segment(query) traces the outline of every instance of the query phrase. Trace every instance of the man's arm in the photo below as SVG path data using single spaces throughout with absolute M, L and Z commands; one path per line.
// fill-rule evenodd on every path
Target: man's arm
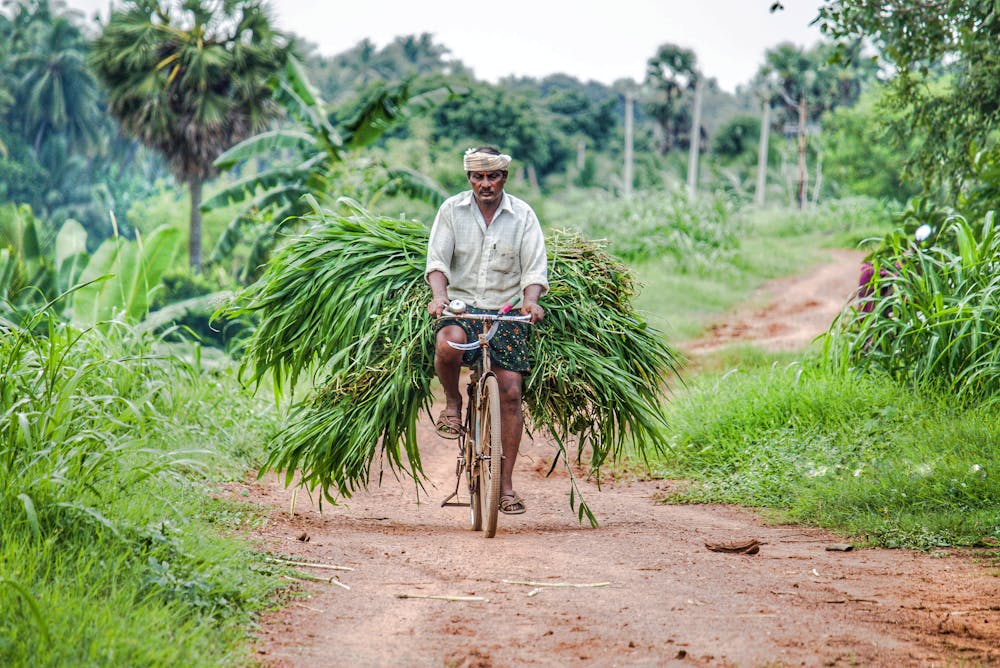
M 544 309 L 537 303 L 543 291 L 543 286 L 538 284 L 532 284 L 524 287 L 524 301 L 520 309 L 522 314 L 531 315 L 531 322 L 534 323 L 540 322 L 544 317 Z
M 521 264 L 522 268 L 521 283 L 524 299 L 520 310 L 524 314 L 531 314 L 533 324 L 544 319 L 544 310 L 538 303 L 538 299 L 548 291 L 547 262 L 546 248 L 540 224 L 533 210 L 529 210 L 526 222 L 527 227 L 522 237 L 521 256 Z
M 432 317 L 440 317 L 442 313 L 449 303 L 447 288 L 448 283 L 446 275 L 442 271 L 436 270 L 432 270 L 427 276 L 427 280 L 431 288 L 433 297 L 431 301 L 428 305 L 428 311 Z

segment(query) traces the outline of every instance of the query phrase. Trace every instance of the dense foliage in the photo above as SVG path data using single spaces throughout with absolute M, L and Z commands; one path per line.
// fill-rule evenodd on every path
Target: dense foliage
M 883 0 L 859 3 L 842 0 L 827 0 L 820 9 L 822 31 L 836 38 L 866 37 L 872 40 L 887 64 L 893 68 L 889 91 L 889 107 L 902 112 L 889 119 L 896 146 L 914 148 L 908 154 L 908 162 L 916 174 L 927 183 L 939 183 L 957 192 L 975 174 L 980 152 L 986 152 L 988 163 L 1000 162 L 996 133 L 1000 117 L 1000 108 L 994 103 L 1000 96 L 1000 78 L 996 75 L 1000 60 L 1000 13 L 994 3 L 977 0 L 934 0 L 915 4 L 904 0 Z M 914 134 L 920 138 L 915 147 L 910 143 Z
M 95 245 L 113 233 L 108 211 L 116 212 L 121 232 L 129 234 L 130 226 L 125 213 L 132 202 L 151 192 L 163 169 L 135 144 L 122 138 L 110 117 L 105 112 L 95 76 L 86 61 L 92 48 L 78 13 L 66 10 L 62 3 L 45 0 L 20 0 L 5 4 L 5 11 L 0 11 L 0 201 L 30 206 L 34 213 L 57 225 L 72 217 L 88 230 Z
M 915 240 L 911 229 L 890 235 L 871 259 L 873 271 L 864 296 L 846 309 L 831 329 L 828 345 L 831 362 L 876 371 L 923 386 L 932 386 L 963 400 L 995 403 L 1000 397 L 1000 234 L 992 213 L 975 227 L 959 216 L 939 221 L 936 229 L 925 223 L 924 232 Z
M 49 315 L 39 314 L 20 327 L 0 321 L 0 663 L 7 665 L 217 665 L 242 654 L 243 627 L 251 614 L 263 606 L 274 581 L 250 570 L 252 556 L 220 534 L 225 524 L 235 525 L 239 515 L 223 502 L 206 499 L 205 477 L 240 471 L 256 453 L 270 425 L 268 414 L 240 390 L 232 374 L 214 375 L 159 348 L 155 341 L 121 324 L 104 333 L 71 329 Z
M 417 93 L 404 83 L 392 87 L 374 86 L 360 105 L 350 107 L 350 116 L 337 125 L 334 120 L 337 112 L 324 102 L 295 58 L 290 58 L 275 90 L 275 100 L 284 110 L 289 124 L 248 138 L 223 152 L 213 163 L 218 169 L 234 171 L 247 164 L 262 163 L 268 166 L 233 183 L 202 203 L 205 211 L 239 204 L 239 213 L 229 223 L 213 249 L 208 262 L 218 263 L 230 258 L 242 238 L 249 238 L 251 247 L 246 264 L 240 272 L 240 278 L 248 283 L 257 278 L 281 234 L 311 209 L 306 195 L 324 199 L 334 193 L 370 204 L 383 194 L 403 192 L 417 200 L 428 201 L 437 207 L 448 194 L 424 176 L 404 168 L 396 168 L 361 157 L 367 148 L 395 125 L 432 109 L 443 101 L 462 96 L 465 92 L 447 85 Z

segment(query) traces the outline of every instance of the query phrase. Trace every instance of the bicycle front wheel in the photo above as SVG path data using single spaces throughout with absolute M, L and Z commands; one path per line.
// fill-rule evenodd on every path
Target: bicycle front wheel
M 495 377 L 491 375 L 485 378 L 480 390 L 479 405 L 479 417 L 480 457 L 478 461 L 480 468 L 479 480 L 484 536 L 488 538 L 494 537 L 496 532 L 500 496 L 502 456 L 500 413 L 500 397 L 498 383 Z
M 469 492 L 470 520 L 470 526 L 473 531 L 480 531 L 482 527 L 482 508 L 481 495 L 482 491 L 479 460 L 476 453 L 474 433 L 467 431 L 463 443 L 466 474 Z

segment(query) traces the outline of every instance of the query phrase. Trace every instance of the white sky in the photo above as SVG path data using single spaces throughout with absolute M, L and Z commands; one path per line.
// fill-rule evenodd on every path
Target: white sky
M 367 37 L 381 48 L 398 35 L 432 33 L 435 42 L 449 48 L 451 57 L 461 60 L 479 78 L 494 82 L 507 74 L 540 77 L 559 72 L 608 84 L 623 77 L 642 81 L 646 62 L 660 44 L 670 42 L 695 51 L 701 70 L 728 91 L 748 82 L 761 64 L 765 50 L 786 40 L 808 48 L 821 38 L 817 27 L 808 25 L 816 17 L 821 0 L 783 0 L 785 10 L 770 14 L 771 0 L 496 0 L 485 2 L 449 0 L 356 0 L 347 3 L 324 0 L 269 0 L 279 28 L 294 33 L 319 46 L 320 53 L 331 56 L 348 49 Z M 106 16 L 110 0 L 66 0 L 69 7 L 83 10 L 89 18 L 98 10 Z

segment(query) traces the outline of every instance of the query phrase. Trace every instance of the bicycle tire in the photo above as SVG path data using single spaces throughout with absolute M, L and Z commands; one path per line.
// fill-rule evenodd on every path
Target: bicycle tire
M 494 376 L 490 375 L 485 378 L 480 390 L 482 394 L 479 398 L 479 431 L 480 445 L 479 449 L 481 456 L 478 461 L 480 468 L 480 495 L 482 503 L 483 532 L 486 538 L 494 538 L 496 531 L 500 496 L 502 455 L 500 412 L 500 399 L 498 383 Z
M 470 520 L 470 528 L 474 531 L 482 531 L 481 478 L 479 464 L 475 446 L 474 433 L 467 429 L 466 435 L 463 439 L 463 449 L 465 460 L 466 475 L 469 492 Z

